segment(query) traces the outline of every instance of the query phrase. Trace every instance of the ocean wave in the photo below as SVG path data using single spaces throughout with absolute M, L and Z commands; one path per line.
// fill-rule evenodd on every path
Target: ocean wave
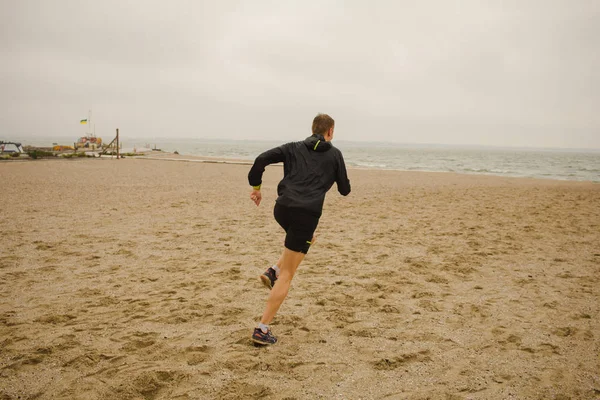
M 353 162 L 348 164 L 359 167 L 371 168 L 375 168 L 377 169 L 382 168 L 386 168 L 389 166 L 386 164 L 373 163 L 365 162 Z

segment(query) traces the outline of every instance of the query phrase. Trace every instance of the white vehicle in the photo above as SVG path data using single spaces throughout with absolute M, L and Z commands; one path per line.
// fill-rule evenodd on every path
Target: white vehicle
M 1 141 L 0 139 L 0 153 L 25 153 L 21 144 L 22 143 L 13 142 L 9 142 Z

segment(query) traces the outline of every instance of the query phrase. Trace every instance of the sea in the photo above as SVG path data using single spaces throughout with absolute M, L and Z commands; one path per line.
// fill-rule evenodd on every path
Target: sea
M 521 148 L 390 143 L 339 141 L 335 140 L 334 145 L 342 150 L 347 167 L 388 170 L 447 172 L 515 177 L 526 177 L 547 179 L 600 182 L 600 149 Z M 282 141 L 204 139 L 179 139 L 169 138 L 137 139 L 125 140 L 123 146 L 129 148 L 157 148 L 169 152 L 177 151 L 181 155 L 206 156 L 219 158 L 251 161 L 263 151 L 281 145 Z M 63 145 L 61 138 L 31 138 L 21 138 L 22 145 L 51 146 L 53 141 Z

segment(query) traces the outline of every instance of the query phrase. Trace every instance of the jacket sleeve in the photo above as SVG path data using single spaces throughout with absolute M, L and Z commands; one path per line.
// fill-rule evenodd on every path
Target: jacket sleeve
M 340 151 L 339 156 L 338 165 L 336 179 L 337 188 L 339 193 L 344 196 L 348 195 L 351 191 L 350 181 L 347 176 L 347 173 L 343 156 Z
M 268 150 L 262 153 L 255 159 L 254 163 L 249 172 L 248 177 L 249 184 L 252 186 L 260 186 L 262 182 L 262 176 L 264 172 L 266 166 L 272 164 L 285 161 L 285 145 Z

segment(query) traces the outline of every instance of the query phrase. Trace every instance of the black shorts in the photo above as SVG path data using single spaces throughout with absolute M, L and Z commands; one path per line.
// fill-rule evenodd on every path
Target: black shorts
M 319 217 L 302 209 L 285 207 L 276 203 L 274 210 L 274 217 L 281 227 L 286 231 L 285 246 L 290 250 L 306 254 L 310 247 L 313 236 L 319 221 Z

